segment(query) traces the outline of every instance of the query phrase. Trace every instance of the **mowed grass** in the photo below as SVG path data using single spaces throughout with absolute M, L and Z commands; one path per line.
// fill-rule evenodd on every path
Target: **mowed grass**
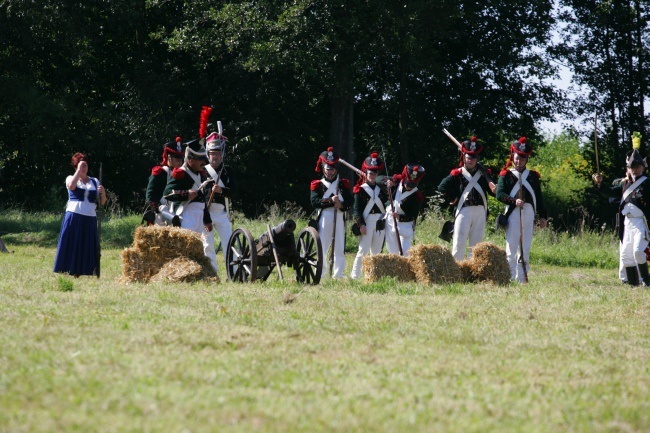
M 120 247 L 103 250 L 102 279 L 83 277 L 76 279 L 52 273 L 55 249 L 17 241 L 8 245 L 14 254 L 0 254 L 0 431 L 15 432 L 89 431 L 260 432 L 442 431 L 459 432 L 511 431 L 532 432 L 650 432 L 650 289 L 621 286 L 608 255 L 616 253 L 616 244 L 605 241 L 604 253 L 574 238 L 569 245 L 571 260 L 593 260 L 607 268 L 552 266 L 539 258 L 562 249 L 563 238 L 544 239 L 548 234 L 536 234 L 529 285 L 501 286 L 467 284 L 432 286 L 396 283 L 390 279 L 368 285 L 358 281 L 325 282 L 318 286 L 300 286 L 292 282 L 280 283 L 274 275 L 264 284 L 118 284 L 121 271 Z M 419 240 L 423 242 L 438 233 L 424 222 Z M 348 272 L 354 255 L 348 254 Z M 292 281 L 290 268 L 284 272 Z

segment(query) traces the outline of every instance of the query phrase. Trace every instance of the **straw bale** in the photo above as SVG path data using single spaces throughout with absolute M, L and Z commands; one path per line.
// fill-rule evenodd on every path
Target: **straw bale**
M 472 250 L 472 257 L 469 261 L 470 272 L 474 281 L 485 281 L 499 285 L 507 285 L 510 281 L 510 271 L 505 250 L 489 242 L 481 242 L 474 246 Z
M 147 253 L 152 256 L 159 257 L 164 257 L 166 261 L 180 257 L 187 257 L 195 261 L 200 257 L 204 256 L 203 245 L 199 234 L 193 231 L 177 227 L 151 225 L 153 226 L 142 226 L 137 228 L 134 237 L 134 242 L 133 246 L 139 250 Z
M 461 273 L 461 278 L 463 282 L 474 282 L 475 279 L 472 273 L 472 262 L 471 258 L 466 260 L 462 260 L 457 262 Z
M 418 282 L 424 284 L 444 284 L 461 282 L 461 272 L 449 249 L 440 245 L 426 245 L 420 244 L 413 246 L 410 250 L 408 260 Z
M 122 253 L 123 271 L 121 281 L 125 283 L 134 282 L 148 282 L 164 268 L 163 273 L 154 280 L 179 281 L 192 281 L 205 278 L 218 279 L 209 259 L 204 255 L 202 241 L 199 234 L 188 230 L 175 227 L 154 226 L 141 226 L 136 229 L 132 247 L 124 249 Z M 185 270 L 182 265 L 188 265 L 193 263 Z M 201 268 L 200 273 L 196 269 L 196 265 Z
M 378 281 L 383 277 L 396 277 L 401 282 L 410 282 L 415 281 L 415 276 L 409 265 L 408 258 L 393 254 L 378 254 L 376 255 L 367 255 L 363 257 L 362 261 L 364 277 L 364 282 L 367 283 Z
M 203 279 L 207 279 L 209 278 L 218 282 L 218 278 L 208 260 L 207 266 L 202 265 L 190 259 L 183 257 L 179 257 L 169 262 L 165 263 L 158 273 L 152 277 L 150 281 L 179 282 L 192 282 Z
M 148 282 L 151 277 L 157 273 L 164 264 L 164 261 L 159 261 L 153 260 L 153 258 L 133 247 L 128 247 L 123 250 L 121 254 L 123 263 L 123 269 L 122 282 Z

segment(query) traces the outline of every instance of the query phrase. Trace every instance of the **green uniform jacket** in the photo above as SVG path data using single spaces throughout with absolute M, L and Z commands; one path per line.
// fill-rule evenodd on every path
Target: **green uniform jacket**
M 366 207 L 370 197 L 362 185 L 355 185 L 353 189 L 354 196 L 353 215 L 355 221 L 359 227 L 367 225 L 363 217 L 363 212 Z M 388 200 L 388 195 L 386 186 L 379 183 L 376 184 L 380 187 L 379 199 L 382 203 L 386 203 Z M 379 207 L 375 203 L 370 213 L 381 213 Z M 373 190 L 374 186 L 372 186 Z
M 497 186 L 496 199 L 506 204 L 514 206 L 519 195 L 513 197 L 508 196 L 518 181 L 518 179 L 514 176 L 510 170 L 501 170 Z M 540 184 L 540 175 L 537 171 L 530 170 L 527 180 L 535 194 L 537 207 L 534 211 L 542 218 L 547 219 L 547 213 L 544 202 Z M 532 196 L 525 186 L 523 189 L 523 198 L 525 202 L 534 205 L 533 202 Z
M 171 178 L 167 184 L 164 193 L 165 196 L 172 193 L 172 191 L 187 191 L 195 187 L 195 182 L 182 168 L 178 168 L 173 170 Z M 197 197 L 192 200 L 192 202 L 205 202 L 206 200 L 205 191 L 199 190 Z M 201 182 L 205 181 L 207 178 L 206 172 L 202 169 L 198 174 Z M 175 199 L 170 201 L 177 203 L 181 203 L 185 200 L 179 199 Z M 191 170 L 188 167 L 187 170 Z
M 624 226 L 620 222 L 623 217 L 622 213 L 624 206 L 628 203 L 633 204 L 643 211 L 646 220 L 650 219 L 650 209 L 648 205 L 650 202 L 650 178 L 646 179 L 629 194 L 625 201 L 622 199 L 623 193 L 626 189 L 634 183 L 630 179 L 624 178 L 621 183 L 615 183 L 611 186 L 604 185 L 604 181 L 594 187 L 606 197 L 613 197 L 620 198 L 620 201 L 617 218 L 617 226 L 619 237 L 622 241 Z
M 325 209 L 333 206 L 333 202 L 329 199 L 322 200 L 327 189 L 323 183 L 319 180 L 313 180 L 310 185 L 310 201 L 313 207 L 317 209 Z M 339 190 L 343 198 L 341 211 L 346 211 L 352 207 L 353 199 L 350 189 L 350 182 L 346 179 L 339 179 Z
M 152 170 L 148 183 L 146 191 L 146 199 L 147 203 L 153 202 L 156 208 L 160 205 L 160 200 L 163 196 L 169 177 L 163 166 L 155 166 Z M 169 168 L 169 169 L 171 173 L 171 168 Z
M 404 215 L 400 215 L 398 219 L 399 222 L 406 222 L 415 221 L 419 215 L 420 209 L 424 200 L 424 195 L 419 189 L 401 202 L 401 207 L 404 212 Z M 391 197 L 395 197 L 395 193 L 402 179 L 401 173 L 393 176 L 393 181 L 394 185 L 391 189 Z M 389 199 L 384 203 L 387 208 L 391 204 Z

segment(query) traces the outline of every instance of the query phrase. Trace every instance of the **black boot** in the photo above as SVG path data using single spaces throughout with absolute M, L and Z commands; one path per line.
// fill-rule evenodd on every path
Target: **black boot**
M 638 286 L 639 284 L 639 277 L 636 265 L 632 267 L 627 267 L 625 268 L 627 277 L 627 284 L 634 286 Z M 646 274 L 647 272 L 647 263 L 646 265 Z
M 640 264 L 637 265 L 640 272 L 640 274 L 643 285 L 647 287 L 650 286 L 650 276 L 647 261 L 646 263 Z

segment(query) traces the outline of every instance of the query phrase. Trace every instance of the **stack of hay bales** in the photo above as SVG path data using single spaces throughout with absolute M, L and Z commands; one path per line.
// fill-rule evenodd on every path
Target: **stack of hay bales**
M 463 280 L 473 282 L 487 282 L 499 285 L 507 285 L 510 281 L 510 271 L 505 250 L 489 242 L 482 242 L 475 245 L 472 250 L 472 257 L 459 263 L 460 268 L 463 275 Z
M 204 254 L 202 241 L 199 234 L 182 228 L 152 225 L 145 227 L 137 227 L 132 247 L 125 248 L 122 253 L 123 267 L 122 281 L 126 283 L 133 282 L 165 281 L 180 282 L 195 281 L 201 279 L 219 280 L 209 260 Z
M 409 254 L 409 259 L 410 266 L 415 275 L 418 282 L 422 284 L 447 284 L 461 282 L 461 272 L 449 249 L 440 245 L 416 245 L 411 248 Z
M 364 282 L 369 283 L 381 280 L 384 277 L 395 277 L 401 282 L 410 282 L 415 281 L 415 275 L 411 269 L 408 258 L 393 254 L 379 254 L 377 255 L 367 255 L 363 257 L 362 261 L 364 276 Z

